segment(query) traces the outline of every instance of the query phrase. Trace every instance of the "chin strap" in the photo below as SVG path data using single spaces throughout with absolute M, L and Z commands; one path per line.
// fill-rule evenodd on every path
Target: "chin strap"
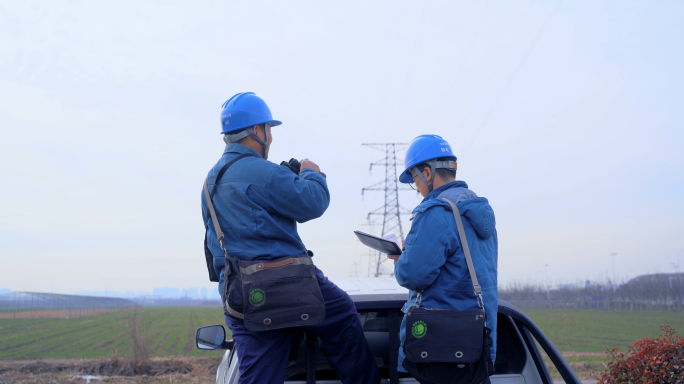
M 246 130 L 249 136 L 250 136 L 260 144 L 263 148 L 263 153 L 262 155 L 264 159 L 266 159 L 268 150 L 268 132 L 265 125 L 263 125 L 266 142 L 263 141 L 254 131 L 251 127 L 247 129 Z
M 228 144 L 237 142 L 248 136 L 252 137 L 255 141 L 256 140 L 263 148 L 262 156 L 265 160 L 268 152 L 268 131 L 266 128 L 265 124 L 263 124 L 266 141 L 265 143 L 254 131 L 252 126 L 238 133 L 234 134 L 224 134 L 224 143 Z
M 429 165 L 432 173 L 432 177 L 430 182 L 428 183 L 421 170 L 420 171 L 416 165 L 412 168 L 416 173 L 421 180 L 421 181 L 427 185 L 428 189 L 428 193 L 432 192 L 433 190 L 433 183 L 435 176 L 435 172 L 437 168 L 437 162 L 436 160 L 432 160 L 427 162 Z
M 456 161 L 449 160 L 443 161 L 432 160 L 427 162 L 426 162 L 430 167 L 432 173 L 432 177 L 430 182 L 428 183 L 421 170 L 419 170 L 417 166 L 411 168 L 417 175 L 421 180 L 424 183 L 428 186 L 428 193 L 433 192 L 433 182 L 435 178 L 435 171 L 438 169 L 449 169 L 456 170 L 457 166 Z
M 428 183 L 426 179 L 422 173 L 418 168 L 419 167 L 415 166 L 411 168 L 417 175 L 421 180 L 421 181 L 427 185 L 428 189 L 428 193 L 433 191 L 433 186 L 432 182 L 434 179 L 434 173 L 433 171 L 433 176 L 431 181 Z M 435 169 L 433 168 L 431 166 L 431 169 Z

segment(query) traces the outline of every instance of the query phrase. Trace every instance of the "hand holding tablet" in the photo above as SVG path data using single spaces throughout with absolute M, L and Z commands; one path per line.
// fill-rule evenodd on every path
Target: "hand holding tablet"
M 375 236 L 371 235 L 358 231 L 354 231 L 354 232 L 361 242 L 365 245 L 382 253 L 389 255 L 400 255 L 402 251 L 399 246 L 395 242 Z

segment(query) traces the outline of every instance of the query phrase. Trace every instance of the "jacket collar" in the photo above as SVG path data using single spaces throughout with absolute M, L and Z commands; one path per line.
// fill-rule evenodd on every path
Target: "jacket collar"
M 228 153 L 245 154 L 251 154 L 255 155 L 259 157 L 263 156 L 252 149 L 246 146 L 236 143 L 229 143 L 231 144 L 227 144 L 223 153 L 224 155 Z
M 429 200 L 437 198 L 442 192 L 452 188 L 468 188 L 467 184 L 463 181 L 455 181 L 448 183 L 439 187 L 435 189 L 431 192 L 423 199 L 421 203 Z

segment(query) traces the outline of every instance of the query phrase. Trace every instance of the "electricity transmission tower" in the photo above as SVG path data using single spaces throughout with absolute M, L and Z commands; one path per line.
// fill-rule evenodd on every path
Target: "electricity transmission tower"
M 368 187 L 362 189 L 362 197 L 366 191 L 384 191 L 385 195 L 385 205 L 368 213 L 367 219 L 370 220 L 371 216 L 382 216 L 382 227 L 381 236 L 391 233 L 398 233 L 398 238 L 403 241 L 404 237 L 401 221 L 401 214 L 410 214 L 410 211 L 401 207 L 399 203 L 398 192 L 401 190 L 412 190 L 411 188 L 401 187 L 399 185 L 397 175 L 397 162 L 396 153 L 406 148 L 407 143 L 363 143 L 362 145 L 381 151 L 385 152 L 385 158 L 370 164 L 369 171 L 374 166 L 385 166 L 385 179 Z M 384 258 L 379 251 L 375 271 L 375 277 L 379 277 L 382 274 L 391 274 L 390 270 L 382 267 L 382 263 L 390 259 Z
M 360 254 L 360 258 L 361 262 L 367 264 L 366 276 L 369 277 L 371 276 L 371 265 L 373 260 L 375 260 L 375 256 L 377 252 L 371 248 L 363 246 L 364 252 Z M 375 228 L 378 224 L 374 221 L 367 219 L 367 223 L 360 225 L 369 227 L 367 232 L 371 235 L 375 235 Z M 374 267 L 373 269 L 373 274 L 375 274 Z M 358 277 L 357 275 L 353 277 Z

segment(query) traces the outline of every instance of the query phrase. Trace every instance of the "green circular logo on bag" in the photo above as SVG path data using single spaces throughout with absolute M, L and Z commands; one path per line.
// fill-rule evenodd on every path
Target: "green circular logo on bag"
M 256 289 L 250 291 L 249 296 L 249 303 L 253 306 L 260 306 L 264 304 L 265 302 L 266 296 L 265 292 L 261 289 Z
M 412 324 L 411 331 L 412 335 L 416 338 L 421 338 L 426 335 L 427 331 L 427 326 L 425 322 L 421 320 L 416 322 Z

